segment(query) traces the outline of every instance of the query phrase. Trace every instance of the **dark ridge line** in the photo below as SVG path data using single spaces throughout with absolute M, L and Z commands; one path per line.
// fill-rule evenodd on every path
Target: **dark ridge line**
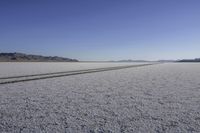
M 129 68 L 140 67 L 153 65 L 157 65 L 155 64 L 145 64 L 141 65 L 134 65 L 130 66 L 116 67 L 107 68 L 95 69 L 87 71 L 79 71 L 74 73 L 70 73 L 59 75 L 55 75 L 35 78 L 27 79 L 16 80 L 10 81 L 0 82 L 0 85 L 9 84 L 23 82 L 38 80 L 47 79 L 61 77 L 76 75 L 86 74 L 89 73 L 87 74 L 92 73 L 101 72 L 108 71 L 117 70 Z

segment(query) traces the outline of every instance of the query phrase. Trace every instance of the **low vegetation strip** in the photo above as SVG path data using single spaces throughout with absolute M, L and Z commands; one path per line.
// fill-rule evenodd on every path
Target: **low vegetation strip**
M 133 65 L 126 66 L 110 67 L 105 68 L 91 69 L 84 70 L 72 71 L 62 72 L 48 73 L 42 74 L 26 75 L 18 76 L 8 77 L 4 77 L 0 78 L 0 84 L 7 84 L 21 82 L 36 80 L 46 79 L 60 77 L 75 75 L 91 73 L 107 71 L 122 69 L 128 68 L 139 67 L 153 65 L 157 64 L 159 63 L 155 63 L 153 64 L 149 64 Z

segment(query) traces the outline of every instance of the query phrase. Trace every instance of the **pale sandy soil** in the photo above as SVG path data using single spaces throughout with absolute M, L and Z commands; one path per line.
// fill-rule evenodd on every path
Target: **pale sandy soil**
M 115 62 L 108 62 L 110 63 L 102 62 L 96 62 L 92 63 L 82 62 L 59 62 L 61 63 L 53 62 L 6 62 L 0 62 L 0 78 L 3 77 L 15 76 L 26 75 L 34 74 L 49 73 L 55 72 L 72 71 L 77 70 L 92 69 L 108 67 L 122 66 L 133 65 L 144 64 L 148 64 L 148 62 L 135 63 L 135 62 L 126 63 L 122 62 L 121 63 Z
M 75 132 L 105 132 L 109 133 L 132 132 L 140 132 L 145 133 L 150 132 L 155 133 L 172 132 L 200 132 L 200 64 L 181 64 L 172 63 L 168 64 L 164 64 L 119 70 L 73 76 L 50 79 L 3 85 L 0 86 L 0 132 L 20 132 L 25 133 L 30 132 L 34 133 L 45 132 L 56 133 Z

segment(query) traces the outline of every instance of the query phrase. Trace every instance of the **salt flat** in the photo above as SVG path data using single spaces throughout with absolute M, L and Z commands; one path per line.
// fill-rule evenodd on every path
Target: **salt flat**
M 0 132 L 20 132 L 24 133 L 29 132 L 48 132 L 52 133 L 79 132 L 111 132 L 115 133 L 126 132 L 181 132 L 200 132 L 200 64 L 184 63 L 167 63 L 156 65 L 118 70 L 95 73 L 56 78 L 4 85 L 0 85 Z
M 95 62 L 91 63 L 85 62 L 47 62 L 0 62 L 0 79 L 1 77 L 16 76 L 24 75 L 35 74 L 50 73 L 54 72 L 71 71 L 76 70 L 93 69 L 105 67 L 106 67 L 125 66 L 130 65 L 147 64 L 149 62 L 145 62 L 137 63 L 133 62 L 127 63 L 121 62 Z

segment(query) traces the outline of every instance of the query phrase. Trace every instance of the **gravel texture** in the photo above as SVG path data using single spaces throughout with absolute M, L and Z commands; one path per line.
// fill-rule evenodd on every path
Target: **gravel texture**
M 146 132 L 169 133 L 200 132 L 200 64 L 184 63 L 168 63 L 157 65 L 103 72 L 80 75 L 65 77 L 42 80 L 21 83 L 2 85 L 0 87 L 0 132 L 10 133 L 28 133 L 26 132 L 35 133 L 74 133 L 78 132 L 95 133 L 118 133 L 137 132 L 148 133 Z
M 90 63 L 86 62 L 74 62 L 76 63 L 68 62 L 59 62 L 61 63 L 53 62 L 0 62 L 0 77 L 17 76 L 25 75 L 36 74 L 48 73 L 55 72 L 72 71 L 77 70 L 92 69 L 108 67 L 123 66 L 131 65 L 146 64 L 150 64 L 147 62 L 137 62 L 139 63 L 133 62 L 128 63 L 120 62 L 97 62 Z

